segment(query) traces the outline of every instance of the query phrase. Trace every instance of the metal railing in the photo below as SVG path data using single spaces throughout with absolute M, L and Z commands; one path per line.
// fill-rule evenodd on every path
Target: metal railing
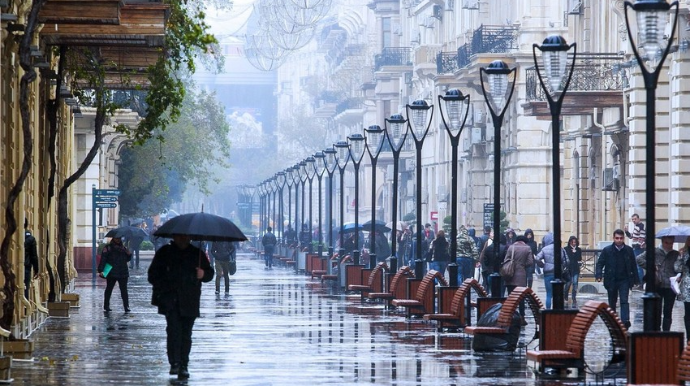
M 621 55 L 613 53 L 583 53 L 578 54 L 573 72 L 572 79 L 567 91 L 622 91 L 625 80 L 625 75 L 623 71 L 618 71 L 614 70 L 614 65 L 623 61 L 624 57 Z M 528 101 L 545 101 L 546 98 L 539 82 L 535 67 L 526 69 L 526 96 Z M 544 70 L 540 69 L 543 78 L 544 76 Z M 544 78 L 545 83 L 548 83 L 546 78 Z M 572 56 L 569 56 L 569 60 L 572 60 Z
M 517 43 L 517 27 L 507 26 L 483 25 L 473 32 L 471 50 L 473 54 L 488 53 L 504 53 L 518 48 Z
M 349 98 L 337 104 L 335 109 L 336 113 L 336 115 L 341 113 L 349 109 L 357 109 L 361 107 L 362 105 L 362 98 Z
M 600 249 L 582 249 L 582 265 L 580 271 L 580 280 L 584 279 L 594 280 L 596 266 L 596 262 L 602 250 Z
M 379 71 L 384 66 L 412 66 L 412 49 L 409 47 L 387 47 L 382 50 L 381 54 L 377 54 L 375 57 L 375 71 Z
M 458 62 L 458 52 L 441 52 L 437 54 L 436 62 L 438 74 L 451 74 L 459 69 Z

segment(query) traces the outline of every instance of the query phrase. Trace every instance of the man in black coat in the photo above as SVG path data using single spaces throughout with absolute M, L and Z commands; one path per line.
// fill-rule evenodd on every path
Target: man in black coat
M 615 311 L 618 298 L 620 296 L 620 316 L 627 329 L 631 326 L 629 314 L 629 293 L 632 287 L 638 283 L 639 279 L 637 272 L 637 266 L 634 253 L 632 248 L 624 243 L 625 239 L 625 232 L 619 228 L 614 231 L 614 239 L 613 243 L 603 249 L 597 261 L 595 277 L 597 282 L 601 282 L 603 277 L 603 282 L 608 294 L 608 302 L 610 307 Z
M 170 375 L 177 375 L 179 379 L 189 379 L 188 365 L 192 342 L 192 331 L 195 320 L 200 314 L 201 283 L 211 281 L 214 275 L 214 271 L 204 253 L 198 248 L 191 245 L 189 235 L 174 235 L 173 242 L 162 247 L 156 252 L 148 271 L 148 280 L 153 286 L 153 293 L 152 304 L 158 306 L 158 313 L 165 315 L 167 324 L 167 354 L 170 365 Z
M 25 297 L 29 299 L 29 290 L 32 278 L 37 277 L 39 272 L 39 266 L 37 250 L 37 242 L 35 238 L 28 229 L 28 221 L 25 219 L 24 229 L 25 227 L 25 239 L 24 246 L 25 250 L 24 269 L 25 277 L 24 275 L 25 293 Z M 32 267 L 33 269 L 33 276 L 32 273 Z

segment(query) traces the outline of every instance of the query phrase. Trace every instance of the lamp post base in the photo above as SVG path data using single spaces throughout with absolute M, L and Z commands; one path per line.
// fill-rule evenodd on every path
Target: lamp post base
M 555 279 L 551 281 L 552 287 L 552 309 L 557 310 L 562 310 L 565 308 L 564 293 L 564 288 L 565 282 L 560 279 Z
M 394 273 L 396 273 L 398 269 L 398 258 L 394 256 L 391 256 L 389 259 L 389 272 Z
M 455 263 L 452 263 L 448 264 L 447 269 L 449 277 L 449 286 L 453 287 L 457 287 L 459 285 L 458 280 L 458 265 Z
M 424 275 L 424 261 L 422 260 L 416 260 L 414 261 L 415 265 L 415 278 L 421 279 Z
M 355 265 L 359 265 L 360 263 L 360 251 L 356 250 L 352 252 L 353 264 Z
M 654 331 L 661 331 L 661 297 L 657 293 L 647 292 L 642 296 L 643 302 L 643 329 L 645 332 Z
M 501 278 L 500 274 L 496 273 L 492 273 L 489 277 L 490 291 L 490 296 L 495 298 L 502 297 L 502 287 Z
M 370 254 L 369 255 L 369 268 L 373 270 L 377 263 L 376 260 L 376 254 L 372 253 Z

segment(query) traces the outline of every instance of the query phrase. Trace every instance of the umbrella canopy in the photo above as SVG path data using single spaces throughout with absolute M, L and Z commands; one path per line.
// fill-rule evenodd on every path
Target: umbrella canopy
M 354 222 L 344 223 L 342 230 L 343 233 L 354 232 L 356 231 L 354 230 L 363 230 L 363 224 L 359 224 L 358 227 L 355 227 L 355 223 Z M 340 228 L 338 227 L 337 226 L 336 231 L 340 232 Z
M 105 237 L 116 237 L 130 239 L 140 238 L 142 240 L 147 238 L 148 234 L 142 229 L 138 227 L 132 226 L 126 226 L 113 229 L 106 233 Z
M 670 227 L 664 228 L 658 231 L 655 236 L 656 238 L 669 237 L 674 237 L 674 242 L 680 243 L 684 243 L 690 235 L 690 227 L 686 226 L 672 226 Z
M 398 225 L 396 229 L 396 230 L 401 231 L 402 231 L 407 228 L 407 226 L 404 222 L 400 221 L 398 221 Z M 394 223 L 390 222 L 384 225 L 386 226 L 386 227 L 391 229 L 393 228 L 393 224 Z
M 391 228 L 387 226 L 385 222 L 380 220 L 376 220 L 374 227 L 375 230 L 379 232 L 390 232 Z M 362 225 L 363 229 L 363 230 L 368 231 L 370 232 L 372 228 L 370 219 Z
M 176 234 L 189 236 L 192 240 L 215 241 L 244 241 L 248 239 L 237 226 L 231 221 L 225 218 L 215 215 L 200 212 L 180 215 L 170 219 L 159 228 L 154 234 L 155 236 L 171 238 Z

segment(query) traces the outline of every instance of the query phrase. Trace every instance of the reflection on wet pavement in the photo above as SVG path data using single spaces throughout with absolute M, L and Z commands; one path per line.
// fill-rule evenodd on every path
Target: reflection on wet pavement
M 203 285 L 201 316 L 195 324 L 190 369 L 191 377 L 186 385 L 339 385 L 358 384 L 411 385 L 556 385 L 593 383 L 598 378 L 590 373 L 586 378 L 552 379 L 536 377 L 524 356 L 524 349 L 511 353 L 472 353 L 470 338 L 460 333 L 437 333 L 434 325 L 417 320 L 406 320 L 403 313 L 384 309 L 381 303 L 361 303 L 359 296 L 347 295 L 304 275 L 279 267 L 269 271 L 263 270 L 263 263 L 247 254 L 238 256 L 238 272 L 233 276 L 229 295 L 215 295 L 213 282 Z M 81 307 L 70 311 L 70 318 L 51 318 L 30 338 L 35 341 L 34 361 L 14 361 L 12 371 L 15 385 L 92 385 L 97 383 L 144 385 L 179 384 L 167 374 L 168 367 L 165 351 L 165 321 L 149 303 L 151 294 L 145 269 L 134 270 L 130 279 L 131 314 L 124 314 L 117 290 L 111 302 L 112 311 L 108 317 L 102 313 L 103 280 L 92 283 L 90 273 L 82 273 L 73 290 L 81 295 Z M 594 325 L 588 336 L 588 346 L 601 345 L 599 352 L 588 352 L 586 358 L 592 371 L 604 371 L 606 359 L 607 333 L 603 323 Z M 604 384 L 625 384 L 625 369 L 607 369 Z M 533 347 L 534 324 L 532 319 L 523 332 L 521 343 Z M 682 327 L 682 304 L 675 312 L 674 328 Z M 641 302 L 636 298 L 632 304 L 633 316 L 641 310 Z M 537 288 L 538 295 L 543 298 L 543 289 Z M 605 295 L 588 295 L 601 299 Z

